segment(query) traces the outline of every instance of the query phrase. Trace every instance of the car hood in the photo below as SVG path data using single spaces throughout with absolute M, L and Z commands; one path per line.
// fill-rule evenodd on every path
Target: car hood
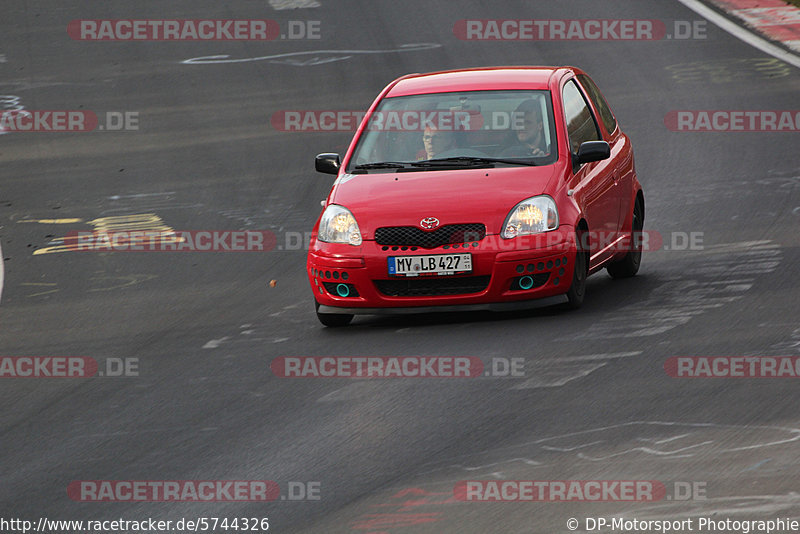
M 329 202 L 347 207 L 355 216 L 364 239 L 373 240 L 375 229 L 387 226 L 419 226 L 421 218 L 436 217 L 442 226 L 449 224 L 484 223 L 488 234 L 498 234 L 509 211 L 519 202 L 532 196 L 551 192 L 551 181 L 556 174 L 556 164 L 542 167 L 519 166 L 495 168 L 364 174 L 355 175 L 345 174 L 338 178 Z

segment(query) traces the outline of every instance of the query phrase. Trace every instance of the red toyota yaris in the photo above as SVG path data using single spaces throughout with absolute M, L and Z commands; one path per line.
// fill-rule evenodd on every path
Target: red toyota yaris
M 316 171 L 338 175 L 312 234 L 307 267 L 320 321 L 327 326 L 347 326 L 355 314 L 412 313 L 481 309 L 504 310 L 530 305 L 532 300 L 550 297 L 578 308 L 584 299 L 587 276 L 606 267 L 613 278 L 635 276 L 641 262 L 641 233 L 644 217 L 644 196 L 636 175 L 631 144 L 594 82 L 582 70 L 571 67 L 497 67 L 408 75 L 393 81 L 381 92 L 363 119 L 345 156 L 321 154 L 315 158 Z

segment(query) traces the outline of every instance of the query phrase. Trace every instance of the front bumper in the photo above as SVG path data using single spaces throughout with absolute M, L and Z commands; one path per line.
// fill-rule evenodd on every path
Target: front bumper
M 568 291 L 572 282 L 576 250 L 574 227 L 562 225 L 559 229 L 543 234 L 507 240 L 495 235 L 489 235 L 476 242 L 425 249 L 412 247 L 387 247 L 365 240 L 360 247 L 312 241 L 307 263 L 309 280 L 321 313 L 367 314 L 388 313 L 418 313 L 434 311 L 457 311 L 481 309 L 495 310 L 516 309 L 542 304 L 530 301 L 561 296 Z M 466 253 L 472 254 L 472 272 L 443 276 L 421 276 L 415 277 L 393 276 L 388 274 L 387 260 L 389 256 Z

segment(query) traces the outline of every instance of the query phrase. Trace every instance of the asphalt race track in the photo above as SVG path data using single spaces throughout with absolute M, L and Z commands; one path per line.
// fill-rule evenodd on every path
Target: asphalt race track
M 6 272 L 0 316 L 0 357 L 92 357 L 106 376 L 128 361 L 128 375 L 81 378 L 10 378 L 0 379 L 0 519 L 65 520 L 268 518 L 270 533 L 549 533 L 595 531 L 589 518 L 684 520 L 711 517 L 735 520 L 800 519 L 800 427 L 798 379 L 671 378 L 664 363 L 677 356 L 800 356 L 800 232 L 800 138 L 795 131 L 670 131 L 664 117 L 679 110 L 799 111 L 800 70 L 765 54 L 709 23 L 690 39 L 510 41 L 458 39 L 453 26 L 461 19 L 613 19 L 662 21 L 671 35 L 676 22 L 704 19 L 674 0 L 584 0 L 549 2 L 379 2 L 319 0 L 302 9 L 275 9 L 263 1 L 78 2 L 6 0 L 0 22 L 0 104 L 32 110 L 93 110 L 106 128 L 88 132 L 11 132 L 0 135 L 0 235 Z M 317 322 L 306 271 L 302 234 L 310 231 L 333 179 L 312 169 L 316 153 L 346 150 L 351 131 L 286 132 L 275 127 L 270 118 L 284 110 L 365 110 L 385 84 L 403 74 L 474 66 L 577 65 L 594 77 L 635 147 L 637 171 L 647 199 L 645 229 L 660 234 L 664 245 L 646 253 L 638 277 L 615 281 L 603 272 L 589 278 L 586 305 L 574 313 L 552 306 L 519 313 L 356 318 L 347 329 L 326 329 Z M 269 363 L 280 356 L 476 356 L 488 367 L 523 357 L 525 376 L 466 379 L 287 379 L 275 377 Z M 69 38 L 67 24 L 80 19 L 202 19 L 273 19 L 282 31 L 319 28 L 319 39 L 277 39 L 273 41 L 82 41 Z M 273 250 L 254 253 L 69 251 L 62 238 L 117 221 L 183 230 L 263 230 L 276 237 Z M 668 494 L 656 502 L 463 502 L 453 497 L 459 480 L 662 481 Z M 282 495 L 272 502 L 82 502 L 67 491 L 73 481 L 275 481 Z M 128 129 L 112 122 L 128 113 Z

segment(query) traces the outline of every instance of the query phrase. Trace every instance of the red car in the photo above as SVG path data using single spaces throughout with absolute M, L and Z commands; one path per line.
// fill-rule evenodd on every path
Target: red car
M 530 305 L 534 299 L 553 298 L 578 308 L 583 302 L 587 276 L 604 268 L 615 278 L 636 275 L 641 261 L 641 233 L 644 217 L 644 196 L 636 175 L 631 144 L 594 82 L 582 70 L 572 67 L 496 67 L 407 75 L 392 82 L 381 92 L 364 117 L 343 160 L 338 154 L 319 154 L 314 162 L 317 171 L 337 176 L 312 235 L 306 264 L 320 322 L 327 326 L 347 326 L 355 314 L 412 313 L 482 309 L 507 310 Z

